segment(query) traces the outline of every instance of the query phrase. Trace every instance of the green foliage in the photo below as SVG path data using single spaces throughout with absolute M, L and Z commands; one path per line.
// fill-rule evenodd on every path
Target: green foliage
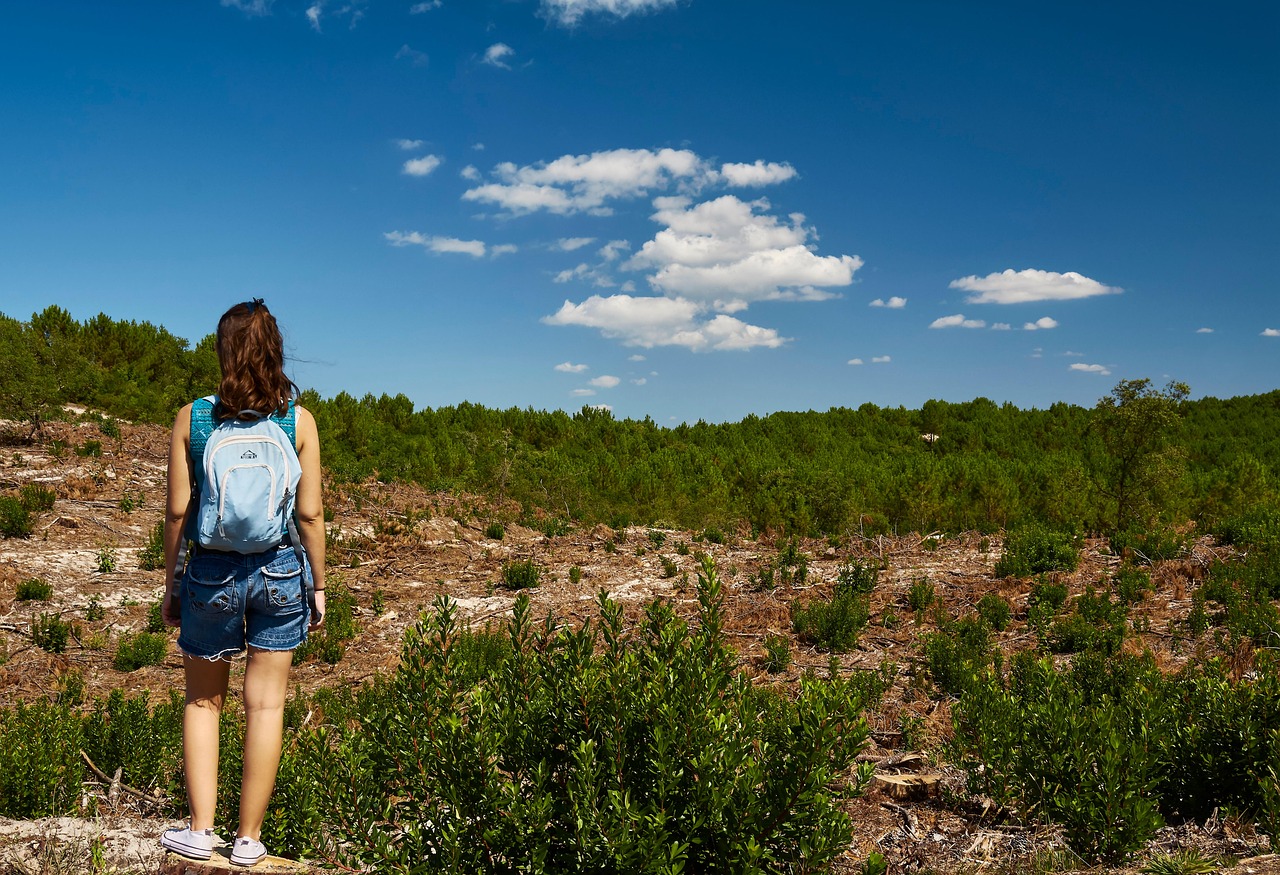
M 95 439 L 91 440 L 87 440 L 82 444 L 76 447 L 75 451 L 77 455 L 84 457 L 101 457 L 103 449 L 101 441 Z
M 91 597 L 89 602 L 85 609 L 85 619 L 89 622 L 101 622 L 105 617 L 105 611 L 96 595 Z
M 485 537 L 494 540 L 503 540 L 505 536 L 505 531 L 501 522 L 496 520 L 489 523 L 485 530 Z
M 148 607 L 147 618 L 147 623 L 145 631 L 153 634 L 166 632 L 167 628 L 163 621 L 162 609 L 163 605 L 163 599 L 154 602 Z
M 145 631 L 134 634 L 126 634 L 119 637 L 117 650 L 113 662 L 114 669 L 121 672 L 131 672 L 146 666 L 161 664 L 164 660 L 168 645 L 167 634 Z
M 380 586 L 373 591 L 370 603 L 370 608 L 375 616 L 381 616 L 385 611 L 385 592 Z
M 164 524 L 160 521 L 150 531 L 146 542 L 138 554 L 139 567 L 143 570 L 154 570 L 163 568 L 164 558 L 164 545 L 163 540 Z
M 1125 565 L 1118 570 L 1115 576 L 1114 582 L 1116 594 L 1121 602 L 1127 605 L 1133 605 L 1143 600 L 1148 592 L 1152 589 L 1150 573 L 1132 566 Z
M 925 636 L 924 645 L 926 665 L 933 680 L 941 689 L 953 696 L 960 696 L 978 683 L 992 664 L 993 652 L 988 625 L 976 617 L 967 617 L 937 633 Z
M 42 613 L 37 617 L 33 617 L 31 624 L 31 632 L 33 643 L 45 651 L 52 653 L 63 653 L 66 649 L 71 630 L 71 624 L 61 619 L 60 615 L 53 613 Z
M 343 580 L 331 573 L 326 579 L 325 596 L 326 600 L 324 621 L 318 629 L 309 631 L 307 640 L 294 651 L 293 664 L 298 664 L 313 655 L 322 662 L 332 665 L 340 661 L 345 654 L 346 644 L 354 638 L 358 631 L 355 620 L 356 599 Z
M 661 531 L 654 529 L 650 529 L 647 534 L 649 539 L 655 550 L 662 547 L 666 540 L 666 535 Z
M 722 531 L 713 525 L 704 529 L 702 537 L 706 542 L 720 545 L 724 543 L 725 537 Z
M 870 561 L 860 561 L 851 559 L 842 564 L 837 571 L 836 580 L 836 590 L 846 590 L 858 593 L 871 593 L 875 588 L 877 582 L 879 571 L 878 565 Z
M 1207 859 L 1194 849 L 1183 849 L 1168 853 L 1163 853 L 1155 857 L 1145 864 L 1140 871 L 1146 875 L 1210 875 L 1222 871 L 1222 866 L 1218 861 Z
M 83 718 L 84 750 L 99 768 L 110 775 L 121 769 L 121 780 L 138 789 L 181 798 L 183 792 L 179 770 L 181 766 L 183 698 L 177 691 L 171 691 L 167 699 L 150 708 L 144 695 L 130 697 L 120 690 L 113 690 L 105 700 L 96 700 L 92 711 Z
M 670 578 L 675 577 L 678 572 L 678 566 L 674 559 L 666 556 L 660 556 L 663 571 L 662 578 Z
M 126 514 L 132 512 L 142 505 L 143 501 L 143 497 L 141 493 L 134 494 L 126 491 L 121 497 L 118 504 L 119 509 Z
M 84 743 L 81 721 L 70 705 L 39 700 L 30 704 L 19 703 L 13 708 L 0 709 L 0 815 L 13 818 L 32 819 L 72 811 L 78 803 L 85 771 L 79 752 Z
M 1068 534 L 1037 525 L 1027 525 L 1009 532 L 1006 537 L 1003 555 L 996 563 L 994 572 L 997 577 L 1025 577 L 1053 571 L 1072 571 L 1077 567 L 1078 559 L 1076 539 Z
M 109 546 L 104 546 L 97 552 L 97 571 L 103 574 L 112 573 L 117 570 L 117 558 L 115 549 Z
M 792 657 L 789 639 L 784 635 L 766 635 L 764 643 L 765 655 L 763 664 L 766 670 L 771 673 L 776 673 L 786 670 L 791 663 Z
M 30 578 L 20 582 L 16 588 L 16 601 L 47 601 L 52 598 L 52 585 L 39 578 Z
M 568 573 L 569 579 L 571 584 L 575 585 L 579 584 L 582 578 L 582 570 L 579 566 L 575 565 L 570 567 Z
M 602 596 L 599 625 L 570 629 L 553 621 L 534 626 L 526 598 L 519 597 L 507 632 L 508 650 L 482 674 L 457 670 L 470 656 L 460 653 L 454 607 L 445 600 L 406 637 L 401 665 L 394 676 L 361 692 L 358 712 L 307 734 L 282 768 L 290 830 L 278 836 L 283 847 L 315 841 L 309 821 L 324 818 L 337 864 L 358 869 L 507 872 L 515 860 L 531 873 L 818 870 L 828 865 L 850 840 L 850 824 L 829 789 L 847 774 L 868 733 L 859 712 L 868 702 L 851 680 L 805 678 L 794 699 L 754 688 L 736 672 L 720 627 L 720 585 L 709 563 L 700 578 L 700 623 L 692 630 L 662 603 L 653 603 L 635 637 L 624 634 L 621 607 Z M 869 778 L 869 767 L 858 768 L 853 791 Z
M 921 578 L 912 582 L 908 595 L 908 605 L 912 611 L 919 614 L 925 611 L 933 604 L 935 596 L 935 586 L 927 579 Z
M 56 499 L 56 494 L 53 489 L 33 483 L 29 483 L 22 486 L 19 492 L 19 499 L 26 508 L 33 513 L 44 512 L 52 510 Z
M 1008 602 L 998 594 L 993 592 L 988 592 L 979 599 L 976 608 L 978 615 L 993 631 L 1000 632 L 1007 628 L 1011 618 L 1011 609 Z
M 509 589 L 517 590 L 539 586 L 543 569 L 533 559 L 528 560 L 515 560 L 503 563 L 501 577 L 503 585 Z
M 1124 639 L 1127 612 L 1124 603 L 1112 602 L 1107 592 L 1095 593 L 1091 588 L 1077 598 L 1073 613 L 1054 622 L 1048 631 L 1046 645 L 1052 653 L 1078 653 L 1084 651 L 1096 651 L 1108 654 L 1117 653 Z
M 775 566 L 779 583 L 783 585 L 803 585 L 807 577 L 809 557 L 799 549 L 795 539 L 789 539 L 779 552 L 775 560 Z
M 1141 531 L 1126 530 L 1113 533 L 1109 540 L 1109 547 L 1113 554 L 1131 558 L 1133 562 L 1144 565 L 1149 565 L 1156 561 L 1166 560 L 1176 558 L 1186 550 L 1187 539 L 1168 526 L 1157 526 Z
M 0 536 L 7 538 L 28 538 L 32 532 L 34 524 L 30 511 L 19 498 L 11 496 L 0 496 Z
M 819 649 L 837 652 L 847 652 L 856 646 L 859 635 L 869 619 L 869 601 L 866 595 L 846 590 L 837 590 L 830 601 L 815 599 L 802 604 L 798 599 L 791 604 L 790 612 L 794 631 L 801 640 L 816 645 Z
M 690 548 L 687 542 L 683 542 L 678 543 L 675 548 L 678 555 L 685 556 L 690 555 Z

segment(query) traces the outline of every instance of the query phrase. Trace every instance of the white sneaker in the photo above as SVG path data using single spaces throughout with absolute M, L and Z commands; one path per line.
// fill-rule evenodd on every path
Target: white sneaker
M 193 831 L 189 828 L 166 830 L 162 835 L 160 841 L 163 847 L 185 857 L 200 861 L 205 861 L 210 859 L 214 843 L 216 838 L 212 829 Z
M 246 837 L 236 837 L 230 856 L 231 863 L 240 866 L 250 867 L 256 864 L 266 856 L 266 850 L 262 842 Z

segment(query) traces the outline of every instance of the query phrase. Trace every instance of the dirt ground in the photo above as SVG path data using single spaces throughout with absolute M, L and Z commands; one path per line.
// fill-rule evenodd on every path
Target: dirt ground
M 950 617 L 966 616 L 986 592 L 998 592 L 1012 604 L 1014 620 L 998 641 L 1006 656 L 1036 644 L 1025 622 L 1030 581 L 994 578 L 993 567 L 1001 552 L 1000 535 L 931 533 L 803 542 L 810 564 L 805 582 L 761 592 L 752 579 L 778 555 L 778 541 L 727 532 L 723 545 L 695 540 L 695 533 L 665 528 L 574 527 L 555 538 L 516 523 L 518 508 L 403 485 L 372 482 L 327 488 L 326 507 L 332 511 L 330 565 L 356 596 L 359 634 L 336 666 L 310 661 L 295 668 L 294 681 L 306 691 L 363 681 L 396 665 L 403 632 L 440 593 L 457 601 L 463 618 L 480 625 L 507 617 L 516 595 L 500 585 L 502 563 L 532 558 L 545 569 L 540 587 L 527 591 L 536 617 L 551 612 L 574 622 L 594 615 L 602 588 L 636 615 L 653 598 L 667 599 L 684 616 L 696 615 L 696 552 L 712 555 L 725 585 L 725 619 L 743 670 L 760 681 L 795 683 L 804 671 L 826 672 L 830 656 L 795 642 L 789 619 L 790 602 L 829 594 L 840 566 L 850 559 L 874 559 L 885 566 L 871 600 L 871 622 L 854 651 L 837 657 L 842 671 L 873 669 L 888 661 L 900 666 L 894 686 L 879 709 L 868 715 L 873 741 L 866 753 L 882 774 L 915 773 L 937 781 L 922 798 L 891 796 L 878 787 L 850 804 L 856 838 L 837 870 L 853 873 L 871 850 L 885 854 L 892 872 L 1069 871 L 1076 867 L 1053 829 L 1010 825 L 964 793 L 961 774 L 942 760 L 950 723 L 949 702 L 936 697 L 918 665 L 921 635 L 936 628 L 932 613 L 916 620 L 906 600 L 913 581 L 927 579 Z M 163 514 L 168 431 L 159 427 L 122 425 L 120 439 L 106 437 L 93 422 L 51 424 L 47 436 L 66 445 L 56 453 L 49 442 L 0 448 L 0 493 L 34 482 L 56 490 L 54 509 L 39 514 L 32 538 L 0 541 L 0 698 L 0 707 L 51 695 L 70 671 L 83 676 L 88 702 L 115 689 L 161 696 L 182 685 L 181 659 L 172 638 L 165 663 L 124 674 L 111 667 L 116 637 L 145 628 L 148 608 L 163 592 L 163 572 L 139 569 L 138 554 Z M 159 857 L 155 843 L 161 824 L 142 801 L 116 791 L 96 819 L 0 822 L 0 872 L 80 871 L 65 861 L 95 851 L 123 871 L 152 871 Z M 1251 666 L 1248 653 L 1221 652 L 1209 635 L 1193 641 L 1184 631 L 1192 594 L 1220 547 L 1201 537 L 1187 556 L 1157 564 L 1152 573 L 1153 592 L 1130 612 L 1132 629 L 1125 648 L 1150 650 L 1167 670 L 1212 656 L 1224 656 L 1240 674 Z M 1216 819 L 1164 828 L 1143 857 L 1191 847 L 1207 857 L 1244 860 L 1233 872 L 1276 872 L 1267 840 L 1245 824 Z M 63 654 L 48 654 L 31 642 L 32 617 L 53 610 L 79 623 L 78 635 Z M 1060 576 L 1074 595 L 1106 578 L 1118 561 L 1101 541 L 1088 541 L 1077 572 Z M 792 637 L 792 665 L 773 676 L 763 668 L 764 638 L 769 634 Z M 52 585 L 50 602 L 17 601 L 17 583 L 35 577 Z M 73 448 L 100 440 L 101 456 L 80 456 Z M 103 608 L 102 620 L 84 619 L 91 601 Z M 503 523 L 503 539 L 485 536 L 493 521 Z M 85 792 L 104 797 L 111 791 L 104 783 Z M 577 584 L 569 579 L 574 565 L 582 571 Z

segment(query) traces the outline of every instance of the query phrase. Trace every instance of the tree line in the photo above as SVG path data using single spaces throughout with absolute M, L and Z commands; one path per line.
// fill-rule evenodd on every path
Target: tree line
M 606 410 L 492 409 L 470 403 L 418 410 L 404 394 L 323 397 L 308 389 L 300 401 L 315 413 L 330 472 L 339 482 L 375 478 L 418 482 L 429 488 L 472 492 L 518 501 L 528 515 L 586 522 L 649 523 L 839 537 L 888 531 L 995 530 L 1033 522 L 1076 531 L 1111 532 L 1169 527 L 1191 520 L 1206 524 L 1275 503 L 1280 449 L 1280 391 L 1248 397 L 1190 399 L 1187 385 L 1124 379 L 1092 408 L 1062 403 L 1027 410 L 981 398 L 959 403 L 929 400 L 918 409 L 874 406 L 748 416 L 740 421 L 659 427 L 650 419 L 618 419 Z M 218 369 L 212 334 L 193 346 L 160 327 L 98 315 L 81 323 L 55 305 L 23 322 L 0 313 L 0 415 L 26 423 L 32 439 L 71 402 L 123 419 L 168 424 L 181 404 L 217 389 Z

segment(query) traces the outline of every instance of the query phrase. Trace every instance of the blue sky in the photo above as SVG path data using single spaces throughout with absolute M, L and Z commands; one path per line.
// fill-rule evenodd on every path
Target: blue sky
M 986 398 L 1042 408 L 1058 400 L 1090 405 L 1123 378 L 1182 379 L 1196 396 L 1252 394 L 1277 388 L 1280 318 L 1274 263 L 1280 239 L 1280 8 L 1271 3 L 1185 4 L 878 3 L 741 0 L 156 0 L 140 3 L 58 2 L 11 5 L 0 33 L 0 311 L 22 318 L 55 302 L 76 315 L 148 320 L 195 341 L 236 301 L 262 295 L 284 325 L 298 381 L 323 393 L 403 392 L 421 407 L 462 403 L 574 410 L 587 403 L 660 423 L 735 420 L 749 413 Z

